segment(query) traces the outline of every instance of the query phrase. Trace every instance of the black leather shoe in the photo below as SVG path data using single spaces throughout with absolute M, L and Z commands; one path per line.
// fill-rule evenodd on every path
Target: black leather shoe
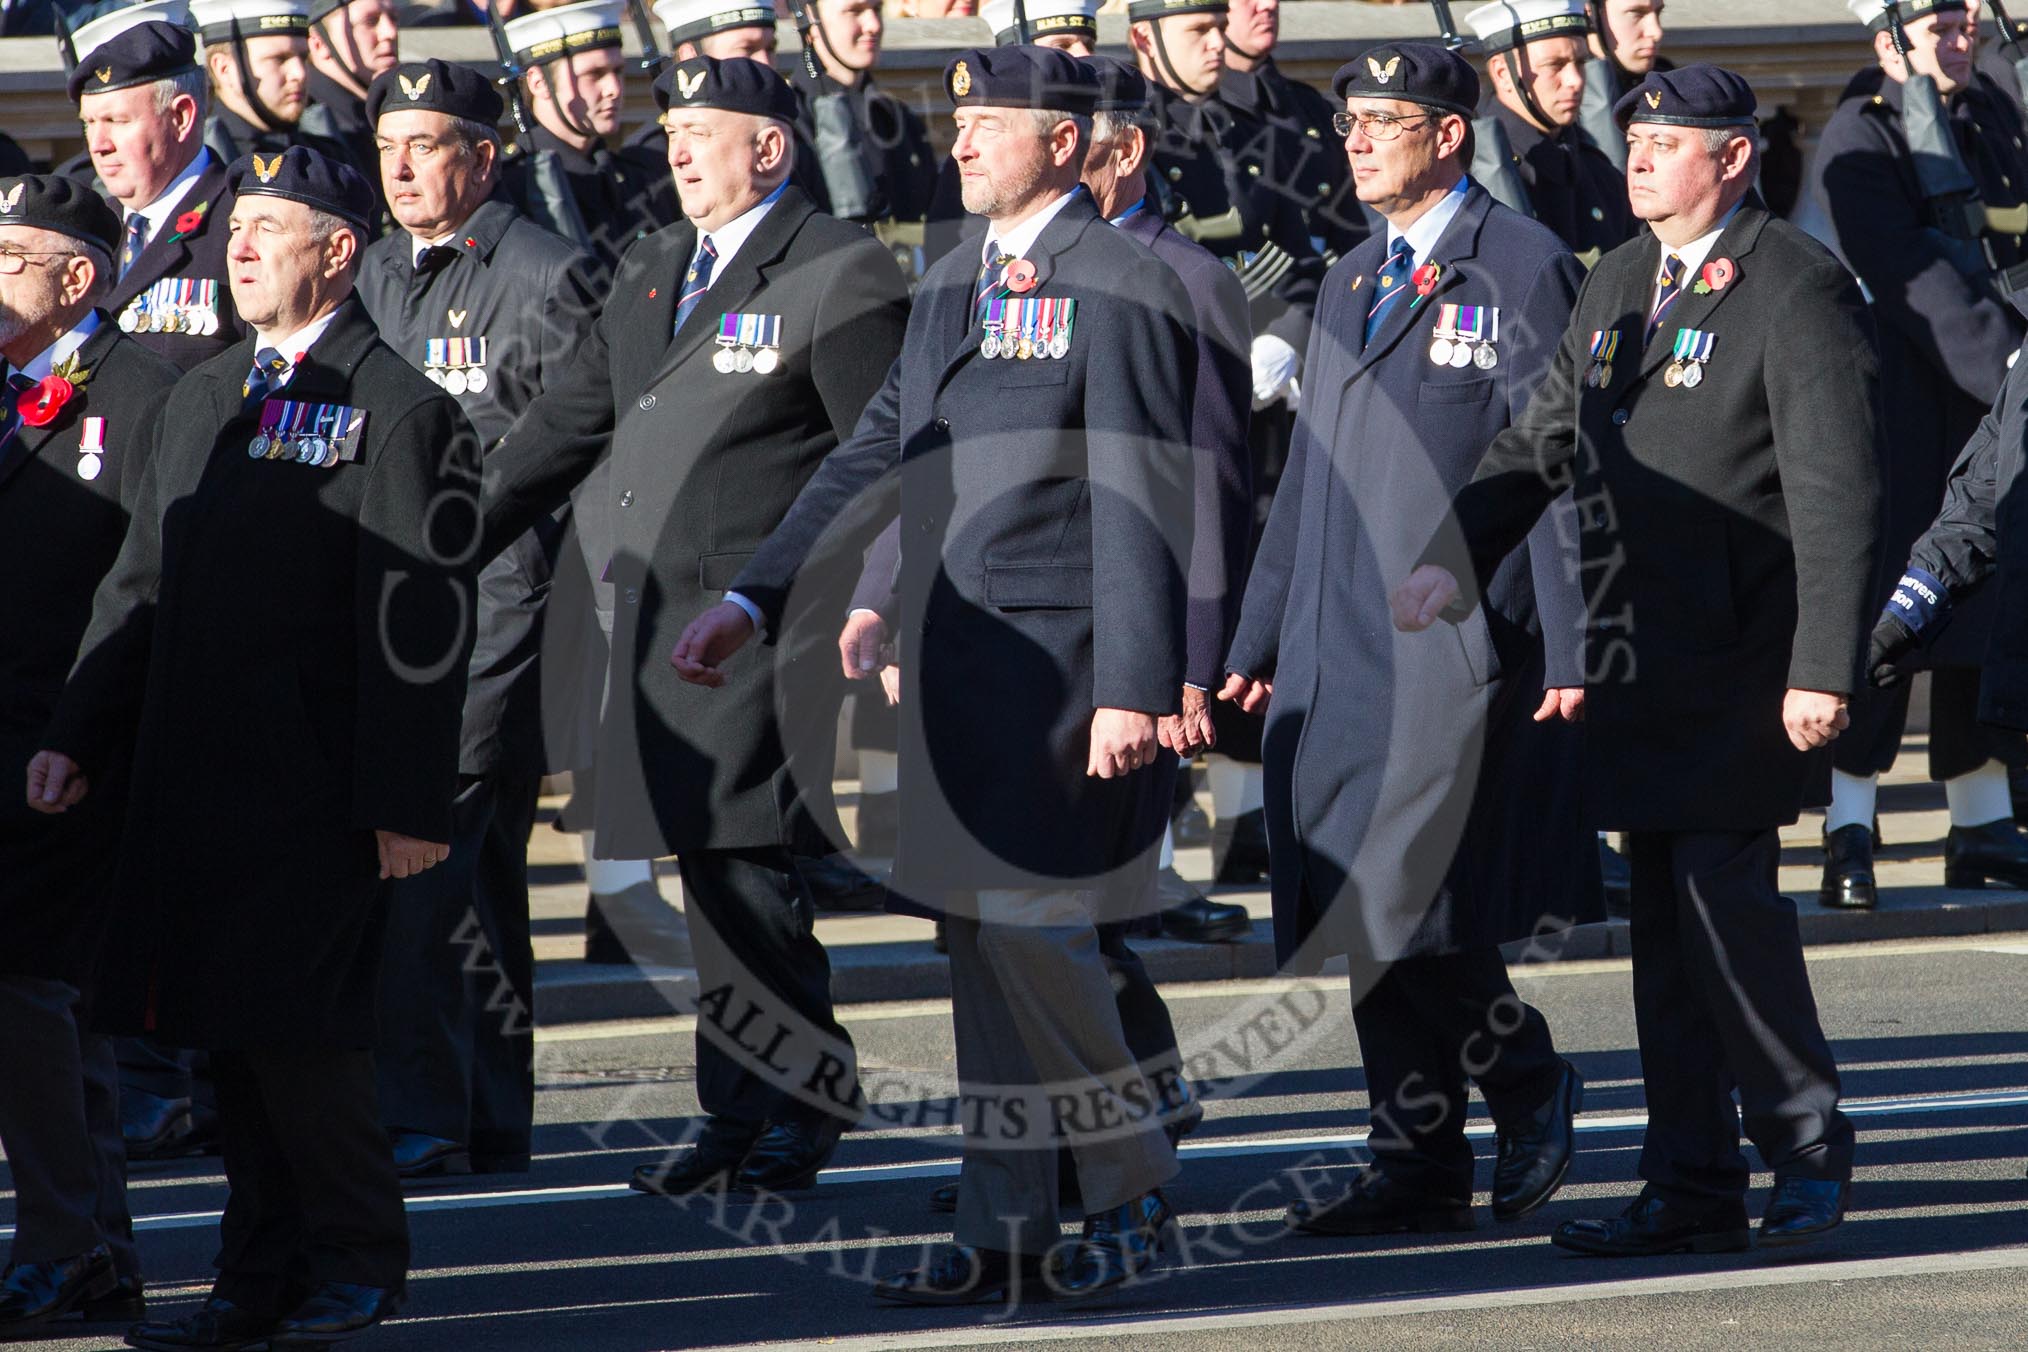
M 1256 809 L 1233 818 L 1221 819 L 1214 824 L 1212 845 L 1215 882 L 1221 885 L 1252 885 L 1266 880 L 1269 875 L 1269 852 L 1264 810 Z
M 1425 1192 L 1399 1181 L 1383 1169 L 1370 1166 L 1361 1169 L 1342 1195 L 1318 1207 L 1303 1199 L 1295 1200 L 1287 1210 L 1287 1222 L 1297 1231 L 1312 1235 L 1341 1236 L 1458 1232 L 1476 1228 L 1470 1195 L 1452 1196 Z
M 402 1291 L 349 1283 L 325 1282 L 301 1305 L 279 1323 L 270 1340 L 270 1352 L 321 1347 L 345 1340 L 397 1314 L 403 1303 Z
M 125 1086 L 120 1093 L 121 1128 L 127 1158 L 130 1163 L 174 1159 L 215 1150 L 217 1139 L 216 1112 L 185 1097 L 167 1098 Z
M 1957 889 L 1982 889 L 1992 880 L 2012 888 L 2028 889 L 2028 837 L 2012 819 L 2001 819 L 1978 826 L 1949 828 L 1945 845 L 1945 886 Z
M 888 891 L 881 881 L 864 872 L 842 855 L 834 854 L 823 858 L 797 855 L 797 867 L 812 894 L 815 906 L 820 911 L 835 913 L 877 912 L 884 907 Z
M 634 1169 L 629 1186 L 644 1193 L 663 1196 L 683 1196 L 698 1192 L 738 1186 L 734 1176 L 759 1137 L 760 1130 L 746 1124 L 715 1118 L 709 1119 L 694 1144 L 679 1152 Z
M 1206 846 L 1213 840 L 1213 829 L 1209 815 L 1193 798 L 1178 809 L 1171 820 L 1174 848 L 1183 849 Z
M 1564 1222 L 1553 1233 L 1552 1241 L 1557 1247 L 1592 1256 L 1617 1257 L 1655 1256 L 1680 1252 L 1709 1253 L 1742 1251 L 1751 1245 L 1751 1232 L 1743 1203 L 1721 1204 L 1708 1210 L 1691 1210 L 1670 1202 L 1646 1187 L 1623 1214 L 1617 1217 Z
M 1158 872 L 1156 883 L 1161 933 L 1179 941 L 1204 944 L 1229 942 L 1249 934 L 1252 918 L 1243 906 L 1211 901 L 1169 867 Z
M 1498 1134 L 1492 1203 L 1496 1221 L 1518 1220 L 1547 1202 L 1562 1185 L 1574 1152 L 1576 1114 L 1581 1110 L 1584 1083 L 1581 1075 L 1566 1060 L 1561 1078 L 1549 1101 L 1540 1108 L 1524 1130 Z
M 102 1244 L 69 1259 L 23 1263 L 13 1266 L 0 1283 L 0 1338 L 64 1317 L 91 1299 L 109 1295 L 117 1285 L 109 1249 Z
M 1598 841 L 1602 884 L 1608 916 L 1627 919 L 1631 913 L 1631 868 L 1628 860 L 1602 837 Z
M 199 1310 L 179 1320 L 138 1323 L 124 1337 L 128 1345 L 154 1352 L 183 1352 L 194 1348 L 207 1352 L 230 1352 L 264 1346 L 281 1321 L 273 1317 L 258 1315 L 217 1296 L 211 1296 Z
M 391 1143 L 396 1171 L 400 1178 L 407 1180 L 453 1175 L 466 1175 L 472 1172 L 471 1154 L 464 1143 L 406 1129 L 397 1129 L 391 1133 Z
M 784 1192 L 812 1187 L 819 1172 L 829 1162 L 848 1123 L 828 1113 L 816 1121 L 794 1120 L 770 1124 L 747 1154 L 737 1173 L 737 1185 L 744 1189 Z
M 1067 1301 L 1088 1300 L 1131 1281 L 1156 1263 L 1167 1243 L 1167 1232 L 1174 1224 L 1174 1214 L 1158 1189 L 1118 1206 L 1085 1218 L 1083 1237 L 1056 1280 L 1056 1296 Z
M 1765 1247 L 1805 1243 L 1842 1223 L 1850 1186 L 1849 1181 L 1823 1180 L 1790 1176 L 1778 1178 L 1760 1226 L 1759 1243 Z
M 1825 861 L 1819 899 L 1821 905 L 1827 908 L 1873 910 L 1877 905 L 1872 832 L 1865 824 L 1851 823 L 1827 834 L 1824 839 Z
M 1046 1299 L 1051 1295 L 1041 1276 L 1041 1259 L 963 1245 L 951 1245 L 926 1266 L 882 1279 L 872 1288 L 876 1298 L 904 1304 L 945 1306 Z
M 113 1289 L 106 1295 L 85 1300 L 78 1307 L 83 1321 L 89 1323 L 133 1323 L 144 1319 L 146 1315 L 145 1287 L 142 1277 L 125 1277 L 117 1280 Z

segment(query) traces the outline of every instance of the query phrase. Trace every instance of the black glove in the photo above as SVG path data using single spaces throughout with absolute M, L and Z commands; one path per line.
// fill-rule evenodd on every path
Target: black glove
M 1889 613 L 1882 615 L 1871 635 L 1866 666 L 1870 685 L 1886 690 L 1900 684 L 1909 673 L 1900 664 L 1921 646 L 1917 634 L 1895 614 Z

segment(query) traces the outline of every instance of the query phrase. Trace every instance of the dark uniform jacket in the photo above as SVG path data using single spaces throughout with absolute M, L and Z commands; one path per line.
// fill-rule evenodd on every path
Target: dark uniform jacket
M 1185 669 L 1185 561 L 1190 542 L 1192 369 L 1182 287 L 1168 266 L 1106 223 L 1081 189 L 1045 227 L 1028 255 L 1038 278 L 1027 299 L 1075 299 L 1078 309 L 1063 359 L 984 359 L 974 305 L 982 265 L 977 252 L 953 251 L 932 268 L 915 300 L 902 353 L 854 431 L 806 486 L 793 511 L 731 584 L 758 604 L 778 633 L 793 582 L 829 527 L 899 467 L 902 547 L 897 631 L 904 688 L 899 713 L 903 785 L 897 873 L 903 892 L 1083 886 L 1135 858 L 1147 843 L 1131 829 L 1146 773 L 1108 781 L 1087 777 L 1090 723 L 1096 707 L 1174 713 Z M 834 637 L 837 611 L 823 617 Z
M 261 405 L 243 408 L 252 337 L 182 378 L 169 396 L 126 540 L 95 601 L 92 621 L 44 742 L 95 775 L 133 750 L 132 784 L 106 998 L 130 1001 L 104 1010 L 116 1026 L 153 1028 L 171 1046 L 369 1048 L 382 903 L 374 830 L 449 841 L 462 699 L 471 640 L 477 441 L 455 404 L 379 340 L 363 308 L 347 302 L 274 399 L 355 407 L 367 414 L 357 459 L 327 467 L 248 457 Z
M 794 846 L 821 856 L 837 847 L 826 842 L 831 735 L 795 743 L 778 717 L 822 702 L 836 668 L 834 597 L 825 638 L 778 667 L 773 653 L 754 654 L 718 692 L 677 681 L 666 659 L 692 616 L 717 602 L 830 450 L 848 433 L 895 358 L 906 313 L 905 285 L 883 248 L 861 229 L 823 216 L 791 186 L 714 276 L 710 288 L 672 342 L 673 313 L 698 234 L 687 222 L 657 233 L 630 251 L 572 365 L 546 387 L 488 459 L 488 550 L 521 532 L 609 454 L 608 505 L 615 530 L 611 572 L 617 597 L 595 829 L 602 856 L 640 858 L 694 850 Z M 780 316 L 779 366 L 769 373 L 718 370 L 722 317 L 744 313 Z M 804 749 L 816 757 L 807 774 L 789 755 Z
M 188 371 L 238 342 L 244 334 L 230 295 L 227 271 L 229 219 L 234 199 L 226 184 L 228 162 L 220 161 L 214 151 L 210 165 L 200 173 L 181 200 L 176 215 L 156 230 L 131 269 L 116 282 L 101 304 L 142 344 Z M 156 283 L 186 281 L 213 283 L 215 326 L 206 321 L 203 334 L 182 323 L 172 330 L 148 327 L 142 308 Z
M 348 160 L 372 188 L 376 207 L 374 233 L 376 238 L 398 228 L 387 213 L 374 128 L 367 119 L 364 98 L 353 94 L 312 64 L 306 82 L 310 100 L 302 115 L 301 128 L 342 147 Z
M 1882 485 L 1887 506 L 1882 575 L 1876 577 L 1875 599 L 1884 602 L 1911 544 L 1936 515 L 1948 470 L 1999 391 L 2008 365 L 2024 334 L 2022 317 L 2000 292 L 1977 245 L 1950 242 L 1937 227 L 1919 189 L 1901 115 L 1902 86 L 1875 70 L 1856 79 L 1823 131 L 1815 160 L 1816 191 L 1836 231 L 1839 248 L 1870 294 L 1881 346 L 1883 381 Z M 1981 77 L 1946 104 L 1955 138 L 1987 204 L 2005 207 L 2028 201 L 2028 154 L 2021 114 L 1990 82 Z M 2019 236 L 1993 236 L 1986 241 L 2002 268 L 2028 258 Z
M 1601 830 L 1758 831 L 1795 821 L 1801 809 L 1828 800 L 1829 751 L 1796 752 L 1781 719 L 1787 689 L 1853 693 L 1864 641 L 1879 610 L 1869 582 L 1878 544 L 1878 361 L 1870 322 L 1851 274 L 1825 249 L 1748 197 L 1716 242 L 1708 261 L 1731 260 L 1737 276 L 1724 288 L 1682 295 L 1649 343 L 1642 343 L 1662 250 L 1650 234 L 1613 251 L 1589 275 L 1547 378 L 1518 423 L 1500 435 L 1455 505 L 1462 546 L 1431 551 L 1462 580 L 1487 579 L 1574 476 L 1589 621 L 1586 637 L 1586 805 Z M 1695 387 L 1665 382 L 1679 330 L 1712 334 L 1711 358 Z M 1488 672 L 1497 650 L 1487 616 L 1475 610 L 1451 638 Z M 1603 389 L 1586 384 L 1594 333 L 1616 331 L 1621 346 Z
M 1310 84 L 1290 79 L 1269 56 L 1249 72 L 1228 65 L 1220 80 L 1219 97 L 1239 115 L 1276 128 L 1286 135 L 1261 139 L 1262 179 L 1301 202 L 1313 242 L 1328 262 L 1334 262 L 1366 238 L 1375 226 L 1356 195 L 1343 138 L 1334 129 L 1333 116 L 1343 108 Z
M 211 111 L 205 125 L 204 141 L 222 165 L 229 166 L 242 155 L 253 152 L 264 154 L 276 153 L 293 145 L 303 145 L 342 163 L 356 163 L 355 157 L 344 142 L 317 130 L 318 119 L 307 118 L 295 125 L 278 129 L 259 129 L 219 101 L 214 93 L 211 102 Z M 378 184 L 377 155 L 367 175 L 371 183 Z
M 881 221 L 924 221 L 930 212 L 941 161 L 931 147 L 923 116 L 913 108 L 879 88 L 869 73 L 848 89 L 823 76 L 814 77 L 800 61 L 788 74 L 798 99 L 796 183 L 811 195 L 821 211 L 832 212 L 833 197 L 826 180 L 826 167 L 818 153 L 813 99 L 828 95 L 843 95 L 857 136 L 856 148 L 876 190 L 871 210 L 851 218 L 866 223 Z
M 1253 332 L 1274 334 L 1300 353 L 1306 345 L 1324 262 L 1312 244 L 1302 202 L 1267 181 L 1267 165 L 1296 163 L 1300 160 L 1288 132 L 1240 115 L 1216 97 L 1194 104 L 1152 82 L 1149 87 L 1150 109 L 1158 124 L 1151 140 L 1151 165 L 1169 200 L 1168 213 L 1176 228 L 1231 265 L 1245 269 L 1265 253 L 1270 261 L 1286 253 L 1286 268 L 1270 287 L 1249 289 Z
M 164 398 L 179 373 L 173 365 L 129 340 L 102 311 L 100 326 L 78 350 L 75 361 L 87 377 L 53 422 L 41 427 L 21 426 L 0 450 L 0 587 L 0 762 L 10 791 L 0 797 L 0 971 L 83 983 L 89 977 L 110 902 L 110 868 L 118 838 L 120 766 L 83 803 L 62 816 L 31 811 L 19 789 L 91 616 L 93 591 L 119 551 Z M 88 456 L 80 448 L 95 441 L 104 453 Z M 87 432 L 86 418 L 102 420 L 95 437 Z
M 1279 961 L 1309 970 L 1337 951 L 1380 960 L 1495 945 L 1530 934 L 1544 917 L 1584 921 L 1598 904 L 1594 849 L 1581 819 L 1579 730 L 1532 720 L 1546 686 L 1579 686 L 1583 601 L 1574 566 L 1548 519 L 1492 575 L 1474 644 L 1396 636 L 1388 602 L 1496 435 L 1519 419 L 1549 369 L 1584 272 L 1553 233 L 1500 205 L 1474 184 L 1428 257 L 1442 269 L 1436 289 L 1413 310 L 1397 301 L 1368 345 L 1362 335 L 1388 239 L 1379 232 L 1327 275 L 1292 450 L 1253 568 L 1229 666 L 1275 685 L 1262 748 Z M 1492 367 L 1433 360 L 1444 304 L 1492 307 L 1499 312 Z
M 1550 228 L 1573 252 L 1593 260 L 1633 238 L 1640 226 L 1630 208 L 1625 174 L 1575 125 L 1552 135 L 1543 133 L 1503 104 L 1494 108 L 1514 155 L 1515 164 L 1535 218 Z
M 428 367 L 432 340 L 460 340 L 466 362 L 479 356 L 468 345 L 484 342 L 483 364 L 462 366 L 450 389 L 485 446 L 492 446 L 547 385 L 561 378 L 598 309 L 588 258 L 557 237 L 524 219 L 509 202 L 493 200 L 477 209 L 450 238 L 451 257 L 417 274 L 413 238 L 404 231 L 384 237 L 367 251 L 357 289 L 384 342 L 441 385 L 448 369 Z M 539 771 L 544 765 L 542 702 L 543 615 L 563 526 L 547 517 L 480 570 L 478 636 L 469 673 L 460 769 L 465 775 Z M 473 369 L 483 373 L 482 389 L 470 388 Z
M 590 252 L 599 269 L 599 282 L 610 278 L 630 245 L 679 219 L 681 212 L 666 164 L 655 166 L 645 157 L 619 155 L 598 142 L 588 154 L 573 147 L 539 125 L 527 134 L 532 149 L 556 154 L 588 232 Z M 525 158 L 517 155 L 506 160 L 497 194 L 512 202 L 524 215 L 541 217 L 534 207 L 534 183 Z

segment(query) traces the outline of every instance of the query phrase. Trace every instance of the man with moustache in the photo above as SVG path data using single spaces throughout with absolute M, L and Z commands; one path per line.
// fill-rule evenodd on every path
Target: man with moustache
M 343 144 L 303 124 L 308 97 L 309 54 L 307 0 L 191 0 L 190 16 L 204 45 L 203 57 L 215 102 L 204 129 L 204 142 L 222 163 L 230 164 L 251 150 L 271 155 L 293 144 L 307 145 L 327 157 L 354 162 Z
M 739 679 L 764 653 L 732 660 L 758 634 L 793 642 L 792 598 L 817 547 L 888 474 L 899 472 L 902 545 L 895 614 L 901 661 L 901 808 L 896 888 L 946 910 L 960 1087 L 1022 1110 L 967 1125 L 953 1246 L 875 1288 L 879 1298 L 930 1305 L 1020 1299 L 1043 1280 L 1060 1296 L 1089 1299 L 1137 1277 L 1155 1261 L 1173 1214 L 1160 1189 L 1177 1171 L 1152 1089 L 1127 1042 L 1095 929 L 1142 900 L 1134 886 L 1154 842 L 1143 812 L 1161 717 L 1177 713 L 1186 657 L 1186 567 L 1192 516 L 1188 299 L 1167 265 L 1105 223 L 1080 183 L 1099 84 L 1091 65 L 1046 47 L 965 50 L 945 70 L 966 207 L 988 221 L 978 253 L 965 246 L 936 263 L 916 298 L 902 352 L 851 437 L 827 458 L 779 527 L 732 581 L 730 594 L 687 626 L 669 659 L 683 680 L 713 688 Z M 1060 1241 L 1057 1146 L 1068 1143 L 1085 1212 L 1083 1235 L 1059 1263 L 1045 1263 Z M 1050 1111 L 1042 1086 L 1091 1105 L 1090 1115 Z
M 698 1093 L 706 1118 L 696 1139 L 633 1172 L 635 1189 L 676 1198 L 709 1189 L 786 1191 L 811 1186 L 860 1110 L 853 1042 L 833 1013 L 828 955 L 814 933 L 814 901 L 802 861 L 833 849 L 827 824 L 838 678 L 823 634 L 773 662 L 746 666 L 730 699 L 669 679 L 665 658 L 686 616 L 719 599 L 831 448 L 849 433 L 896 356 L 906 311 L 906 285 L 883 248 L 862 230 L 825 216 L 790 182 L 795 96 L 775 72 L 752 60 L 694 57 L 663 71 L 654 85 L 669 136 L 669 167 L 687 219 L 630 249 L 604 308 L 570 365 L 531 404 L 487 457 L 486 552 L 507 543 L 556 506 L 602 461 L 611 464 L 602 503 L 615 521 L 611 573 L 618 602 L 600 746 L 594 841 L 616 859 L 677 856 L 706 1013 L 697 1026 Z M 707 1016 L 751 1002 L 801 1034 L 790 1043 L 822 1061 L 789 1078 Z

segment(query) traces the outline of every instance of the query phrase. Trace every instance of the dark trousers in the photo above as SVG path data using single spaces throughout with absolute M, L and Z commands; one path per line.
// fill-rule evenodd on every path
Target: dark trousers
M 1127 1046 L 1146 1074 L 1153 1074 L 1159 1070 L 1180 1069 L 1181 1059 L 1171 1016 L 1142 959 L 1125 942 L 1132 922 L 1111 922 L 1098 925 L 1099 949 L 1116 992 L 1116 1004 Z
M 1930 703 L 1928 769 L 1931 780 L 1939 782 L 1967 774 L 1996 759 L 2015 769 L 2028 763 L 2028 739 L 2019 732 L 1984 725 L 1977 719 L 1982 671 L 1969 668 L 1938 668 L 1930 671 L 1929 694 Z M 1851 725 L 1833 744 L 1834 766 L 1842 772 L 1862 777 L 1883 773 L 1895 763 L 1905 729 L 1911 696 L 1910 684 L 1904 682 L 1890 690 L 1867 689 L 1852 701 Z
M 1355 978 L 1354 1022 L 1361 1048 L 1370 1105 L 1369 1149 L 1377 1166 L 1417 1189 L 1446 1196 L 1469 1197 L 1473 1189 L 1474 1153 L 1465 1133 L 1469 1083 L 1477 1083 L 1499 1128 L 1515 1129 L 1551 1098 L 1564 1067 L 1543 1016 L 1517 997 L 1498 949 L 1407 958 L 1390 963 L 1362 998 Z
M 477 1155 L 518 1156 L 530 1153 L 533 1110 L 533 970 L 526 847 L 536 811 L 539 776 L 514 773 L 473 779 L 455 799 L 450 857 L 444 864 L 393 885 L 380 976 L 376 1062 L 383 1119 L 388 1126 L 467 1143 Z
M 1634 832 L 1626 837 L 1632 873 L 1631 919 L 1634 1000 L 1649 1119 L 1639 1172 L 1656 1190 L 1692 1204 L 1740 1198 L 1751 1174 L 1740 1148 L 1741 1121 L 1767 1166 L 1778 1173 L 1823 1179 L 1848 1179 L 1852 1168 L 1854 1129 L 1838 1109 L 1839 1077 L 1811 994 L 1793 904 L 1777 891 L 1778 835 L 1773 829 L 1755 832 Z
M 828 955 L 814 933 L 815 908 L 812 895 L 790 852 L 779 847 L 747 850 L 690 850 L 677 858 L 700 987 L 707 992 L 731 985 L 730 1009 L 743 1010 L 747 999 L 788 1012 L 850 1068 L 837 1082 L 840 1100 L 855 1099 L 856 1059 L 852 1039 L 833 1013 Z M 819 1120 L 827 1109 L 750 1067 L 747 1058 L 719 1043 L 701 1020 L 696 1042 L 698 1097 L 706 1114 L 757 1128 L 768 1121 Z
M 119 1083 L 122 1090 L 142 1092 L 166 1099 L 186 1098 L 210 1103 L 209 1073 L 205 1053 L 168 1047 L 147 1036 L 121 1036 L 113 1039 Z
M 284 1316 L 325 1281 L 397 1289 L 404 1285 L 410 1251 L 402 1194 L 378 1111 L 371 1052 L 289 1048 L 213 1054 L 223 1160 L 229 1191 L 223 1218 L 215 1294 L 264 1316 Z
M 105 1243 L 112 1249 L 118 1274 L 129 1278 L 141 1274 L 125 1194 L 125 1159 L 119 1121 L 117 1075 L 110 1039 L 85 1032 L 87 1017 L 80 989 L 55 979 L 0 974 L 0 1147 L 5 1149 L 16 1197 L 16 1221 L 10 1261 L 24 1263 L 63 1260 Z

